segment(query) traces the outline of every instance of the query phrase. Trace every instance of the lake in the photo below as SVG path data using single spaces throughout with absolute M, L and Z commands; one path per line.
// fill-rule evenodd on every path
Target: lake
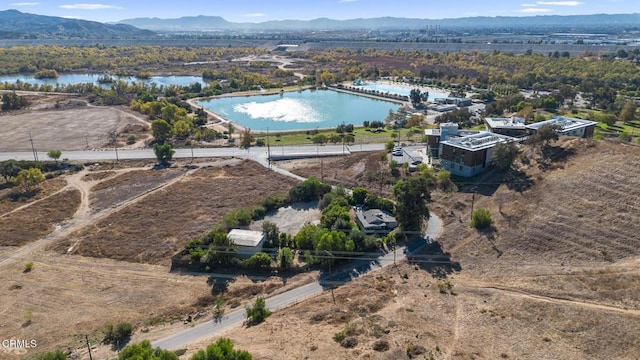
M 46 84 L 54 86 L 57 84 L 66 85 L 73 85 L 85 83 L 89 83 L 98 84 L 98 79 L 104 74 L 93 74 L 86 73 L 82 74 L 60 74 L 58 78 L 52 79 L 37 79 L 30 75 L 10 75 L 0 76 L 0 83 L 8 82 L 12 84 L 19 80 L 24 83 L 37 84 L 39 85 Z M 130 83 L 136 82 L 141 83 L 154 83 L 158 85 L 166 86 L 170 85 L 187 86 L 193 83 L 200 83 L 204 87 L 206 85 L 201 76 L 154 76 L 148 79 L 140 79 L 133 77 L 119 77 L 111 76 L 115 79 L 120 79 Z M 99 84 L 107 89 L 111 84 Z
M 359 126 L 365 121 L 384 121 L 390 110 L 398 111 L 400 105 L 392 102 L 374 99 L 357 95 L 329 90 L 303 90 L 305 91 L 287 92 L 271 95 L 258 95 L 239 97 L 225 97 L 202 100 L 198 102 L 203 107 L 227 119 L 250 129 L 260 131 L 297 130 L 324 128 L 332 128 L 344 123 Z
M 397 86 L 392 84 L 380 82 L 373 82 L 362 85 L 351 85 L 354 87 L 369 90 L 378 91 L 383 93 L 387 93 L 400 95 L 405 96 L 410 96 L 411 89 L 418 88 L 423 92 L 428 91 L 429 95 L 428 99 L 432 100 L 436 98 L 447 98 L 449 95 L 449 93 L 440 92 L 436 92 L 432 90 L 425 87 L 419 86 L 415 86 L 406 84 L 403 86 Z

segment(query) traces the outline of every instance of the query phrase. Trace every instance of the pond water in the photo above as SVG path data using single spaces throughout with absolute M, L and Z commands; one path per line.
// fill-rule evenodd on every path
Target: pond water
M 24 83 L 43 85 L 48 84 L 54 86 L 57 84 L 66 85 L 73 85 L 85 83 L 91 83 L 98 84 L 98 80 L 103 74 L 95 74 L 85 73 L 83 74 L 60 74 L 59 78 L 51 79 L 37 79 L 30 75 L 19 74 L 17 75 L 8 75 L 0 76 L 0 83 L 8 82 L 13 84 L 18 80 Z M 153 83 L 165 86 L 170 85 L 187 86 L 196 82 L 206 86 L 201 76 L 154 76 L 148 79 L 143 80 L 133 77 L 114 77 L 114 79 L 120 79 L 130 83 L 136 82 L 149 83 Z M 108 88 L 111 84 L 99 84 Z
M 411 89 L 418 88 L 423 92 L 429 91 L 429 95 L 428 100 L 432 100 L 436 98 L 447 98 L 450 93 L 438 92 L 432 90 L 424 87 L 408 85 L 396 85 L 385 83 L 377 83 L 373 82 L 371 83 L 367 83 L 363 85 L 353 85 L 354 87 L 359 88 L 370 90 L 379 91 L 383 93 L 387 92 L 391 94 L 395 94 L 405 96 L 410 96 Z
M 226 97 L 204 100 L 197 102 L 202 106 L 229 120 L 251 129 L 260 131 L 271 130 L 298 130 L 335 127 L 343 123 L 359 126 L 365 121 L 384 121 L 390 110 L 397 111 L 400 105 L 392 102 L 374 99 L 357 95 L 329 90 L 306 90 L 294 92 L 287 92 L 271 95 L 258 95 L 239 97 Z

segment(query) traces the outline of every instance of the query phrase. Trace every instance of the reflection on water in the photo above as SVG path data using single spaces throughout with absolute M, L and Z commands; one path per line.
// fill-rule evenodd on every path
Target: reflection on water
M 200 105 L 228 119 L 253 130 L 294 130 L 335 127 L 343 123 L 347 124 L 360 125 L 365 121 L 383 121 L 388 114 L 390 109 L 396 111 L 400 105 L 391 102 L 330 90 L 307 90 L 270 95 L 262 95 L 235 97 L 225 97 L 199 101 Z

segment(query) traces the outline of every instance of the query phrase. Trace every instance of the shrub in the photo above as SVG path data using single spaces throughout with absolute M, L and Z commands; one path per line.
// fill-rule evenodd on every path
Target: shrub
M 388 341 L 384 340 L 379 340 L 374 343 L 373 348 L 375 351 L 382 352 L 389 350 L 390 346 Z
M 346 335 L 342 332 L 338 332 L 334 334 L 333 338 L 336 342 L 341 343 L 346 337 Z
M 248 259 L 244 260 L 245 265 L 251 268 L 256 268 L 254 269 L 270 267 L 272 260 L 269 255 L 263 252 L 260 252 L 255 254 Z
M 266 308 L 265 298 L 259 296 L 256 300 L 253 306 L 248 306 L 246 309 L 246 315 L 249 325 L 255 325 L 261 323 L 268 317 L 271 315 L 271 311 Z
M 472 216 L 471 227 L 478 229 L 484 229 L 490 227 L 493 222 L 489 210 L 483 208 L 479 208 L 479 209 L 473 212 Z
M 345 348 L 352 348 L 358 345 L 358 339 L 355 337 L 348 337 L 342 341 L 341 340 L 340 345 Z
M 23 272 L 26 273 L 30 272 L 32 271 L 34 267 L 34 263 L 30 261 L 25 264 Z
M 130 145 L 134 144 L 136 140 L 136 136 L 132 134 L 127 137 L 127 142 L 125 142 L 129 145 Z
M 107 343 L 114 343 L 125 340 L 129 338 L 133 332 L 133 327 L 131 323 L 125 322 L 121 322 L 114 326 L 114 325 L 110 323 L 106 327 L 104 342 Z

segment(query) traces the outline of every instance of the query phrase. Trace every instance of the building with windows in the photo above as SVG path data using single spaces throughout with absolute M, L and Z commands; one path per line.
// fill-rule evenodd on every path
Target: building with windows
M 598 123 L 592 121 L 574 118 L 570 118 L 562 116 L 552 119 L 527 125 L 525 125 L 530 135 L 535 134 L 542 126 L 549 125 L 554 125 L 558 126 L 557 134 L 561 136 L 574 136 L 584 138 L 589 138 L 593 137 L 595 126 Z
M 515 137 L 520 137 L 528 135 L 528 130 L 526 126 L 525 118 L 520 117 L 500 118 L 494 118 L 488 117 L 484 119 L 487 131 L 498 134 Z
M 455 175 L 466 177 L 470 177 L 479 174 L 487 169 L 490 165 L 492 161 L 494 147 L 500 143 L 506 143 L 516 141 L 518 139 L 508 136 L 486 132 L 481 132 L 476 134 L 463 137 L 455 138 L 440 142 L 440 161 L 441 167 Z

